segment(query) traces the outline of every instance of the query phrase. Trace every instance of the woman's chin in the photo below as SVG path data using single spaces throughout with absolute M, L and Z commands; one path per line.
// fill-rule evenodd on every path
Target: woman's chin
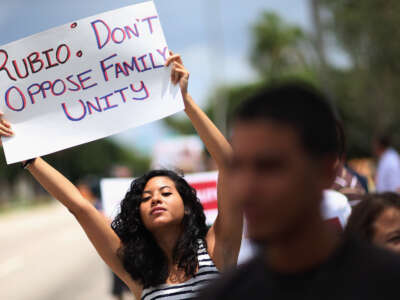
M 172 219 L 165 216 L 159 216 L 155 218 L 154 218 L 148 226 L 147 226 L 150 231 L 157 231 L 161 229 L 164 230 L 168 228 L 175 227 L 180 224 L 181 224 L 181 221 Z

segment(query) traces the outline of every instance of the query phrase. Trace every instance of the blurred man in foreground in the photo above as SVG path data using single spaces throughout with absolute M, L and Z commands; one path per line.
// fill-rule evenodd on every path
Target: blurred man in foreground
M 240 107 L 234 120 L 232 143 L 235 153 L 231 173 L 231 198 L 243 208 L 247 220 L 249 237 L 261 246 L 261 251 L 259 255 L 235 271 L 226 275 L 214 286 L 208 289 L 201 299 L 384 299 L 393 294 L 400 277 L 400 259 L 392 254 L 351 237 L 342 237 L 323 221 L 320 211 L 323 190 L 329 188 L 335 179 L 336 171 L 335 164 L 340 144 L 336 127 L 336 118 L 328 102 L 318 93 L 310 88 L 298 85 L 287 85 L 274 87 L 255 96 Z

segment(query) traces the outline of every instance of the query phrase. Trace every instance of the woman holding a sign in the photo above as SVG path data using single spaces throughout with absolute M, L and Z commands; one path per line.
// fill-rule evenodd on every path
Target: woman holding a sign
M 219 171 L 218 190 L 218 217 L 210 229 L 206 227 L 204 213 L 195 191 L 182 177 L 171 171 L 163 170 L 154 170 L 133 181 L 130 188 L 121 204 L 121 211 L 114 221 L 111 229 L 105 217 L 81 196 L 77 188 L 61 174 L 40 158 L 28 161 L 23 164 L 45 189 L 69 209 L 81 225 L 101 257 L 129 287 L 138 299 L 148 300 L 161 297 L 171 299 L 189 299 L 194 297 L 199 288 L 216 276 L 219 272 L 236 263 L 240 247 L 242 232 L 242 213 L 231 204 L 228 198 L 225 180 L 227 175 L 227 166 L 232 154 L 232 150 L 228 142 L 206 115 L 194 102 L 187 90 L 189 74 L 183 65 L 180 56 L 171 53 L 171 57 L 167 60 L 166 65 L 171 67 L 171 81 L 180 86 L 185 104 L 185 111 L 218 166 Z M 0 117 L 0 136 L 12 136 L 10 125 Z

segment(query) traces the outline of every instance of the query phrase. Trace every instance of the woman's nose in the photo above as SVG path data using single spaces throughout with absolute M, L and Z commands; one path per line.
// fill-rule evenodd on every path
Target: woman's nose
M 152 199 L 152 203 L 151 201 L 152 206 L 153 206 L 157 205 L 161 203 L 161 199 L 160 196 L 154 196 Z

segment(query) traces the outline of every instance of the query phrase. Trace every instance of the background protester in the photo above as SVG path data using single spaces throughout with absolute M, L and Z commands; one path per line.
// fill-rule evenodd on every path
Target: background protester
M 339 169 L 333 184 L 331 188 L 341 193 L 346 196 L 349 201 L 352 205 L 357 204 L 361 199 L 368 191 L 367 184 L 366 185 L 367 180 L 363 177 L 350 168 L 345 165 L 340 165 Z
M 343 126 L 340 120 L 337 120 L 336 126 L 337 130 L 338 147 L 337 158 L 337 172 L 336 177 L 333 184 L 332 183 L 331 189 L 339 192 L 347 197 L 351 204 L 361 199 L 362 195 L 368 192 L 368 186 L 366 178 L 365 178 L 349 167 L 346 163 L 346 138 Z
M 336 230 L 340 233 L 342 233 L 347 225 L 348 219 L 351 213 L 352 209 L 349 202 L 348 198 L 343 194 L 339 192 L 334 190 L 329 189 L 323 191 L 323 196 L 321 204 L 321 212 L 324 220 L 330 224 L 332 224 Z
M 395 193 L 388 192 L 380 194 L 374 194 L 366 195 L 360 203 L 354 207 L 346 228 L 346 232 L 362 238 L 370 242 L 400 254 L 400 196 Z
M 396 150 L 391 146 L 391 140 L 389 136 L 381 136 L 374 140 L 373 148 L 375 156 L 378 158 L 378 163 L 376 173 L 376 192 L 400 192 L 400 157 Z

